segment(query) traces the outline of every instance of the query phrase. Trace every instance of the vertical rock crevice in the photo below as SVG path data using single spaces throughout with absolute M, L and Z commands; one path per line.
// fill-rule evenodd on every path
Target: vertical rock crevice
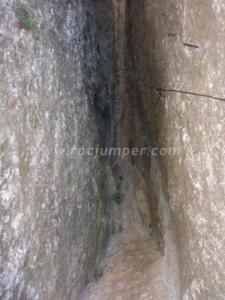
M 172 299 L 215 299 L 221 300 L 225 298 L 224 280 L 224 179 L 225 161 L 221 150 L 224 145 L 224 103 L 216 100 L 224 98 L 223 77 L 225 66 L 222 60 L 224 45 L 224 4 L 219 0 L 172 1 L 132 0 L 36 0 L 32 1 L 0 0 L 0 9 L 0 194 L 0 298 L 5 300 L 18 299 L 127 299 Z M 107 148 L 112 147 L 145 149 L 165 148 L 167 155 L 130 155 L 124 156 L 88 155 L 87 149 Z

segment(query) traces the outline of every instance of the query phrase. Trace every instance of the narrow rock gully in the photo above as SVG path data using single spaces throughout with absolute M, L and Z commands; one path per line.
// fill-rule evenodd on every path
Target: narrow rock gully
M 179 288 L 179 272 L 176 245 L 173 233 L 173 226 L 166 197 L 166 193 L 163 188 L 163 178 L 158 158 L 150 157 L 133 160 L 128 158 L 120 157 L 114 163 L 117 177 L 121 180 L 120 191 L 120 202 L 113 205 L 110 216 L 114 229 L 108 244 L 105 255 L 97 269 L 95 279 L 89 283 L 80 296 L 79 300 L 136 300 L 140 299 L 151 300 L 172 300 L 181 299 Z M 126 6 L 125 1 L 115 1 L 114 6 L 115 12 L 115 23 L 118 83 L 117 81 L 117 98 L 115 110 L 117 141 L 117 146 L 122 148 L 128 146 L 132 135 L 136 145 L 148 144 L 149 137 L 143 124 L 144 120 L 138 104 L 130 100 L 129 85 L 126 67 L 126 47 L 127 43 L 126 32 Z
M 0 230 L 0 300 L 225 300 L 225 154 L 225 88 L 224 84 L 225 64 L 225 0 L 0 0 Z
M 174 245 L 170 225 L 170 219 L 167 206 L 164 198 L 163 191 L 160 192 L 160 211 L 163 236 L 159 237 L 152 227 L 149 205 L 152 194 L 149 190 L 147 183 L 136 168 L 131 166 L 128 162 L 123 161 L 121 164 L 121 171 L 124 178 L 121 191 L 122 198 L 120 206 L 121 214 L 121 231 L 114 234 L 111 238 L 107 249 L 105 258 L 100 265 L 96 277 L 96 281 L 89 283 L 80 298 L 84 300 L 125 300 L 129 299 L 134 300 L 140 299 L 153 300 L 171 299 L 172 300 L 179 299 L 178 280 L 178 271 L 176 257 L 176 249 Z M 160 183 L 160 174 L 158 174 L 158 179 Z

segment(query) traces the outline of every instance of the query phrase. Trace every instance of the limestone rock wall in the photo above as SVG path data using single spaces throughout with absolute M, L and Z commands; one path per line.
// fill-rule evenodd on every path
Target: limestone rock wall
M 101 104 L 104 100 L 108 106 L 106 110 L 109 116 L 112 112 L 113 78 L 113 35 L 111 29 L 113 25 L 113 19 L 110 1 L 96 1 L 86 0 L 26 1 L 0 0 L 0 7 L 0 149 L 0 299 L 75 299 L 76 295 L 92 274 L 95 268 L 96 259 L 100 256 L 106 242 L 107 224 L 107 208 L 103 180 L 103 163 L 97 159 L 78 155 L 77 149 L 101 143 L 107 139 L 102 135 L 101 128 L 104 124 L 104 109 Z M 101 83 L 102 94 L 95 97 Z M 103 43 L 102 34 L 107 37 L 107 43 Z M 108 124 L 110 135 L 112 126 Z
M 151 130 L 151 136 L 153 144 L 167 148 L 174 147 L 179 150 L 173 155 L 168 155 L 161 157 L 170 206 L 173 213 L 180 250 L 181 290 L 183 299 L 217 299 L 221 300 L 225 298 L 225 262 L 224 249 L 225 245 L 224 232 L 225 221 L 224 182 L 225 158 L 224 154 L 225 128 L 224 118 L 225 102 L 213 98 L 225 98 L 223 79 L 225 70 L 224 56 L 225 12 L 224 2 L 219 0 L 172 1 L 128 0 L 127 5 L 128 67 L 131 80 L 130 90 L 132 95 L 136 94 L 143 113 L 143 118 Z M 161 91 L 156 89 L 174 90 L 169 92 Z

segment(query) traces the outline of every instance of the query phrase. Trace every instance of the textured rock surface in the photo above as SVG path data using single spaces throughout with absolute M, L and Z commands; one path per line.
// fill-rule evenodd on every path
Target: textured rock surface
M 115 165 L 116 184 L 120 178 L 119 190 L 120 201 L 112 201 L 111 208 L 112 235 L 110 239 L 105 258 L 99 267 L 95 281 L 91 282 L 81 296 L 81 300 L 97 300 L 101 299 L 114 300 L 138 299 L 155 300 L 165 299 L 170 300 L 180 300 L 179 281 L 179 274 L 177 254 L 168 204 L 165 200 L 166 196 L 163 186 L 160 170 L 157 161 L 153 161 L 150 156 L 145 155 L 141 156 L 136 155 L 125 158 L 118 158 Z M 132 81 L 133 88 L 128 89 L 129 83 L 125 66 L 126 60 L 126 46 L 128 40 L 126 34 L 126 1 L 114 1 L 116 46 L 118 78 L 117 93 L 117 100 L 115 108 L 117 124 L 117 145 L 125 147 L 145 147 L 149 145 L 149 129 L 147 125 L 146 118 L 143 114 L 143 108 L 142 104 L 137 96 L 136 83 Z M 150 176 L 150 171 L 153 175 L 153 181 Z M 156 192 L 153 185 L 157 187 Z
M 95 282 L 90 283 L 82 296 L 81 300 L 96 300 L 100 299 L 109 300 L 119 299 L 124 300 L 135 300 L 139 299 L 154 300 L 168 299 L 175 300 L 176 298 L 170 296 L 166 264 L 167 266 L 166 258 L 160 250 L 158 242 L 154 235 L 151 220 L 150 201 L 149 203 L 150 193 L 149 187 L 143 177 L 138 171 L 136 167 L 132 167 L 125 159 L 120 166 L 122 175 L 124 179 L 121 188 L 121 204 L 116 204 L 121 213 L 119 230 L 112 235 L 106 254 L 106 257 L 101 264 L 99 272 L 102 276 Z
M 106 196 L 102 179 L 102 162 L 92 157 L 78 156 L 77 147 L 87 147 L 106 142 L 100 128 L 105 125 L 104 114 L 111 115 L 111 99 L 113 92 L 113 58 L 112 11 L 110 1 L 52 1 L 22 1 L 23 7 L 19 1 L 0 0 L 0 109 L 1 113 L 0 126 L 0 299 L 73 299 L 95 269 L 96 258 L 100 255 L 106 239 L 107 226 L 106 213 Z M 96 91 L 100 88 L 102 93 L 96 97 Z M 112 124 L 107 124 L 109 133 Z
M 161 176 L 157 170 L 157 179 L 160 185 L 160 208 L 165 234 L 165 247 L 162 246 L 156 234 L 154 226 L 152 226 L 152 220 L 150 204 L 153 197 L 153 191 L 152 187 L 139 171 L 136 166 L 132 166 L 127 160 L 122 160 L 120 166 L 122 175 L 124 179 L 121 185 L 121 203 L 116 205 L 121 213 L 119 230 L 112 235 L 110 240 L 105 259 L 101 263 L 96 281 L 89 284 L 82 295 L 81 300 L 97 300 L 101 299 L 114 300 L 135 300 L 139 299 L 148 300 L 159 300 L 163 299 L 172 300 L 180 300 L 177 276 L 177 270 L 176 251 L 171 236 L 171 223 L 169 218 L 168 209 L 166 212 L 163 198 L 164 194 L 160 180 Z M 156 176 L 156 167 L 151 169 Z
M 131 87 L 138 83 L 135 89 L 145 113 L 143 118 L 147 116 L 153 136 L 160 146 L 175 147 L 180 151 L 174 156 L 161 157 L 165 168 L 165 181 L 169 195 L 169 202 L 176 223 L 180 252 L 182 299 L 217 299 L 221 300 L 225 298 L 225 259 L 224 252 L 225 242 L 224 229 L 225 223 L 224 180 L 225 160 L 223 151 L 225 136 L 225 126 L 224 119 L 225 103 L 210 98 L 172 92 L 162 92 L 160 98 L 160 93 L 151 88 L 159 88 L 185 91 L 225 98 L 223 79 L 225 70 L 224 55 L 225 11 L 224 1 L 216 0 L 181 1 L 173 0 L 169 1 L 129 0 L 127 5 L 127 26 L 131 76 L 133 80 Z
M 225 221 L 224 187 L 225 161 L 223 150 L 225 138 L 225 123 L 224 119 L 225 103 L 217 98 L 225 98 L 223 79 L 225 68 L 224 58 L 225 6 L 223 0 L 115 0 L 113 6 L 110 0 L 38 0 L 26 1 L 0 0 L 0 253 L 0 299 L 57 299 L 76 299 L 88 281 L 94 277 L 96 266 L 106 243 L 110 223 L 114 235 L 108 251 L 109 256 L 108 267 L 98 287 L 93 284 L 89 286 L 95 290 L 87 298 L 99 300 L 103 296 L 118 299 L 153 298 L 193 300 L 225 300 L 225 236 L 223 232 Z M 147 157 L 131 157 L 121 169 L 116 169 L 122 162 L 118 159 L 113 170 L 103 160 L 79 154 L 78 148 L 115 145 L 115 139 L 118 146 L 131 147 L 163 146 L 167 149 L 176 148 L 175 155 L 160 156 L 161 162 Z M 170 208 L 173 213 L 180 256 L 181 290 L 180 294 L 174 242 L 171 229 Z M 114 96 L 114 77 L 115 71 L 114 46 L 117 53 L 118 87 Z M 115 171 L 122 172 L 119 185 L 113 176 Z M 123 199 L 119 197 L 117 188 L 121 183 Z M 117 126 L 114 131 L 113 115 L 114 109 Z M 112 289 L 104 290 L 104 282 Z M 169 208 L 164 201 L 168 197 Z

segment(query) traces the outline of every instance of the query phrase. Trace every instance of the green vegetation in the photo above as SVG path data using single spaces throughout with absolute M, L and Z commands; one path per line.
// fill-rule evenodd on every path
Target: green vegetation
M 15 13 L 20 27 L 28 31 L 37 32 L 37 26 L 34 20 L 33 21 L 30 13 L 26 6 L 27 5 L 21 4 L 16 8 Z

